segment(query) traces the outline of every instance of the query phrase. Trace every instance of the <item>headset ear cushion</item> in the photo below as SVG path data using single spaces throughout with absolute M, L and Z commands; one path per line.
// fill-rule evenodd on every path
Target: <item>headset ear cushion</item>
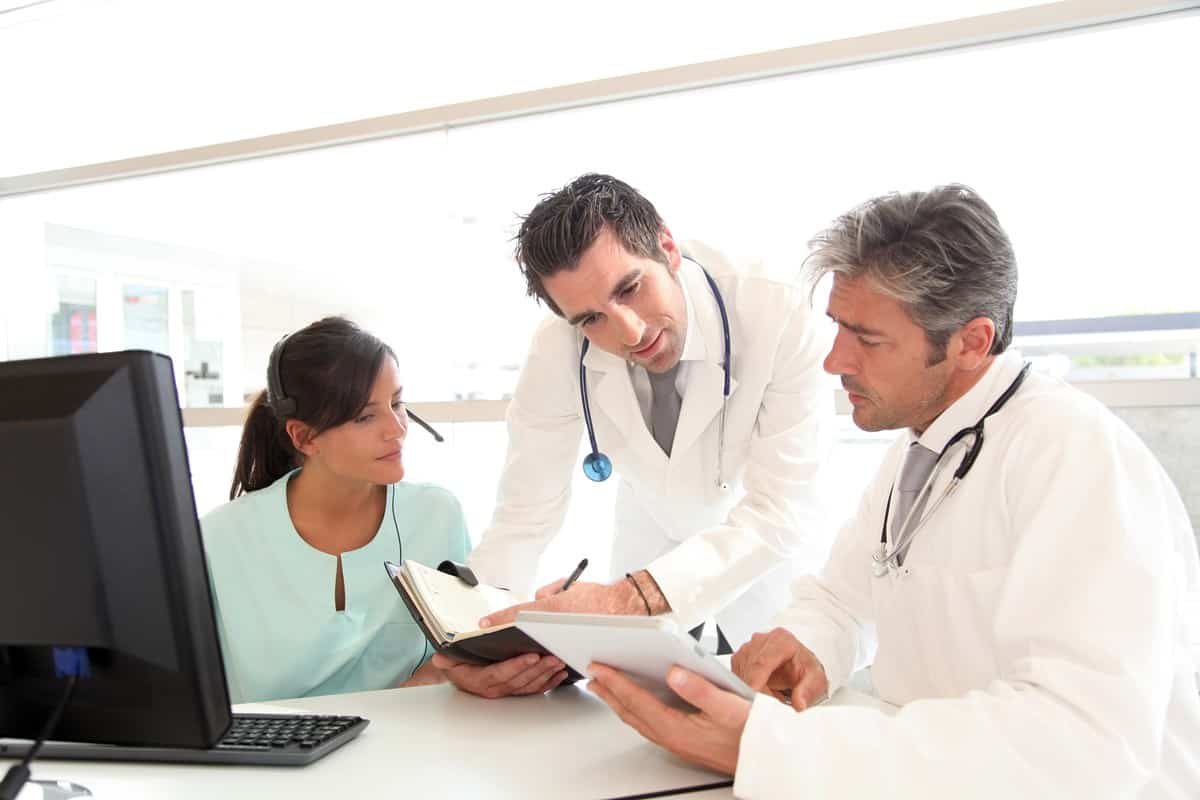
M 268 404 L 280 419 L 286 419 L 295 415 L 297 410 L 296 400 L 286 395 L 283 388 L 280 370 L 280 363 L 284 348 L 291 334 L 287 334 L 278 341 L 272 350 L 269 357 L 267 375 Z
M 286 419 L 295 416 L 296 410 L 296 403 L 294 399 L 289 397 L 285 397 L 271 398 L 269 394 L 269 402 L 274 412 L 282 419 Z

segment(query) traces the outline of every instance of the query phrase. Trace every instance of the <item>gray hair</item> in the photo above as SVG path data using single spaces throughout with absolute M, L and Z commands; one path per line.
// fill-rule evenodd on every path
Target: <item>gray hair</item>
M 881 290 L 905 305 L 913 321 L 923 329 L 930 344 L 943 356 L 950 336 L 973 318 L 989 317 L 996 326 L 991 355 L 1003 352 L 1011 342 L 1013 309 L 1017 288 L 1017 268 L 1012 246 L 991 207 L 969 187 L 951 183 L 925 192 L 893 193 L 871 199 L 843 215 L 808 243 L 812 250 L 805 263 L 812 289 L 824 275 L 831 273 L 853 279 L 867 277 Z

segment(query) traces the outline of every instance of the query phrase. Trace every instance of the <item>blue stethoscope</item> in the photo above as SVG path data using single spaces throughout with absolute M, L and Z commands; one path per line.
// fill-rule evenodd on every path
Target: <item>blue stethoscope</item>
M 722 407 L 720 420 L 717 471 L 717 487 L 726 490 L 729 486 L 722 480 L 726 417 L 731 384 L 731 335 L 725 303 L 716 283 L 709 273 L 701 267 L 715 299 L 721 316 L 724 346 L 722 367 L 724 375 Z M 582 460 L 583 473 L 591 480 L 597 482 L 607 480 L 612 474 L 612 463 L 608 456 L 598 450 L 589 404 L 584 360 L 589 348 L 590 341 L 585 336 L 581 349 L 579 373 L 580 377 L 580 388 L 584 418 L 591 448 L 591 452 Z

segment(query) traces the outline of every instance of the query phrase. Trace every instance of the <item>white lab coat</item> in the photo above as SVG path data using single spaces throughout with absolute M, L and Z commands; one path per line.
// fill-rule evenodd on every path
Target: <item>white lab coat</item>
M 656 443 L 642 416 L 626 361 L 593 346 L 585 357 L 591 411 L 599 449 L 611 458 L 618 487 L 612 577 L 646 567 L 662 589 L 680 624 L 689 627 L 714 615 L 734 646 L 787 603 L 795 558 L 817 570 L 827 555 L 832 536 L 820 523 L 818 469 L 831 438 L 832 391 L 821 369 L 828 329 L 813 315 L 802 287 L 759 271 L 740 272 L 714 252 L 692 243 L 686 249 L 718 282 L 730 319 L 733 378 L 725 433 L 724 470 L 729 489 L 718 489 L 716 472 L 723 375 L 723 336 L 718 306 L 699 266 L 685 258 L 680 271 L 692 320 L 683 349 L 699 348 L 704 358 L 685 362 L 683 401 L 670 459 Z M 585 435 L 579 384 L 580 332 L 555 316 L 538 329 L 508 411 L 509 447 L 492 522 L 471 558 L 471 566 L 487 581 L 529 591 L 539 558 L 562 524 L 579 464 L 580 444 Z
M 1005 407 L 986 421 L 986 442 L 972 471 L 917 535 L 901 568 L 880 579 L 873 576 L 871 554 L 879 544 L 884 508 L 911 435 L 899 438 L 839 539 L 821 576 L 797 581 L 793 605 L 778 620 L 815 651 L 835 688 L 873 658 L 872 677 L 881 699 L 903 707 L 892 717 L 867 709 L 820 707 L 799 714 L 764 695 L 756 699 L 743 736 L 734 794 L 746 798 L 821 797 L 1200 798 L 1200 706 L 1195 669 L 1198 574 L 1197 545 L 1177 490 L 1141 441 L 1098 402 L 1054 379 L 1033 373 Z M 1021 359 L 1012 353 L 999 357 L 979 383 L 942 415 L 919 439 L 937 451 L 956 431 L 975 423 L 1018 374 Z M 963 455 L 958 447 L 933 485 L 936 500 Z

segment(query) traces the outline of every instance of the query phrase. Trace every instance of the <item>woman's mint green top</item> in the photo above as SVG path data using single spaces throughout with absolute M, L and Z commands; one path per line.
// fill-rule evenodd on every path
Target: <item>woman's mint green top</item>
M 432 652 L 386 573 L 382 562 L 409 559 L 434 567 L 445 558 L 465 562 L 470 546 L 461 506 L 448 490 L 429 484 L 402 482 L 389 486 L 384 516 L 379 531 L 367 545 L 342 555 L 346 610 L 335 611 L 336 557 L 309 546 L 295 529 L 287 508 L 286 485 L 297 469 L 265 488 L 242 496 L 204 516 L 201 523 L 231 700 L 236 703 L 389 688 L 407 679 Z

